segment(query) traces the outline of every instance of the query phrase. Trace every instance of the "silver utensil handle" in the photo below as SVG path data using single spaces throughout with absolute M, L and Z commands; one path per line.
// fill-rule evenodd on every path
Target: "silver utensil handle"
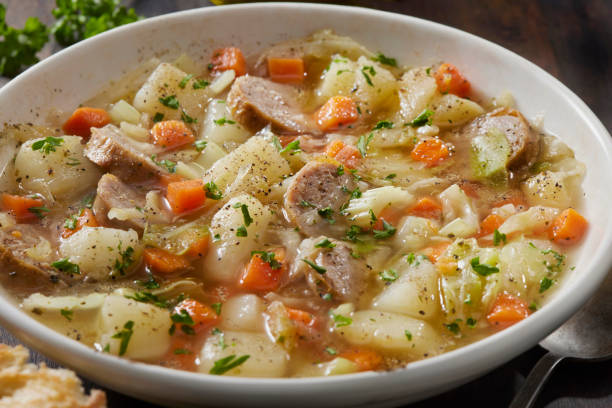
M 566 357 L 549 352 L 548 351 L 536 364 L 529 374 L 521 388 L 509 407 L 510 408 L 531 408 L 536 401 L 540 391 L 552 372 L 556 365 Z

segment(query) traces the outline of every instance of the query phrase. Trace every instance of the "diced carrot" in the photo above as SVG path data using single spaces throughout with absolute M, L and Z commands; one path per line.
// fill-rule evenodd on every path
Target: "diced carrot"
M 477 237 L 483 237 L 494 233 L 494 231 L 500 227 L 504 222 L 505 218 L 497 214 L 490 214 L 484 218 L 480 225 L 480 231 Z
M 353 169 L 359 166 L 361 162 L 362 157 L 360 152 L 354 146 L 345 144 L 342 140 L 334 140 L 327 145 L 326 150 L 326 154 L 330 157 L 332 157 L 349 169 Z
M 437 138 L 429 138 L 421 141 L 415 146 L 410 155 L 413 160 L 425 163 L 426 167 L 433 167 L 440 164 L 450 156 L 450 152 L 449 149 L 444 142 Z
M 2 208 L 7 211 L 17 219 L 17 222 L 25 222 L 33 220 L 37 218 L 37 214 L 31 210 L 31 208 L 42 207 L 44 203 L 43 199 L 32 198 L 24 196 L 15 195 L 4 193 L 2 196 Z
M 146 248 L 143 252 L 143 257 L 145 265 L 146 266 L 155 272 L 166 275 L 167 274 L 174 274 L 190 268 L 191 266 L 188 260 L 184 256 L 177 255 L 162 249 L 156 248 Z
M 151 130 L 151 135 L 152 143 L 166 149 L 173 149 L 184 145 L 193 143 L 195 140 L 195 136 L 191 130 L 183 121 L 173 120 L 168 120 L 166 121 L 161 121 L 155 124 Z
M 413 207 L 409 209 L 408 214 L 411 215 L 425 218 L 436 219 L 440 219 L 442 215 L 442 207 L 434 198 L 430 197 L 422 197 Z
M 299 137 L 296 135 L 280 135 L 278 136 L 281 146 L 284 147 L 285 147 L 290 143 L 297 139 Z
M 314 315 L 308 312 L 298 309 L 296 309 L 285 306 L 287 312 L 290 319 L 296 322 L 304 325 L 308 327 L 312 327 L 316 325 L 316 320 Z
M 444 242 L 425 248 L 421 252 L 429 258 L 432 263 L 437 263 L 440 257 L 446 250 L 450 244 L 449 242 Z
M 159 182 L 162 186 L 167 188 L 167 187 L 170 183 L 177 182 L 185 181 L 187 179 L 186 178 L 178 174 L 174 173 L 165 173 L 163 174 L 159 174 Z
M 339 354 L 338 356 L 349 360 L 355 363 L 359 367 L 359 371 L 367 371 L 374 370 L 380 367 L 383 361 L 382 356 L 376 352 L 371 350 L 362 349 L 358 350 L 353 350 L 344 352 Z
M 207 254 L 210 240 L 208 234 L 203 237 L 192 243 L 189 247 L 185 253 L 186 256 L 194 258 L 202 258 Z
M 274 260 L 281 264 L 274 268 L 270 263 L 263 260 L 260 254 L 254 254 L 245 269 L 239 281 L 239 286 L 246 290 L 261 291 L 272 291 L 278 288 L 280 283 L 280 279 L 285 270 L 284 264 L 285 256 L 285 252 L 284 248 L 277 248 L 266 252 L 274 252 Z
M 166 197 L 174 214 L 178 214 L 193 210 L 203 206 L 206 200 L 206 193 L 204 189 L 203 181 L 200 179 L 195 179 L 189 180 L 169 183 L 167 187 L 167 193 Z
M 464 77 L 454 65 L 447 63 L 443 63 L 438 69 L 434 75 L 439 91 L 444 94 L 449 93 L 454 94 L 460 97 L 465 97 L 469 94 L 471 86 L 469 81 Z
M 79 214 L 76 220 L 76 224 L 74 229 L 70 229 L 65 226 L 61 234 L 62 238 L 67 238 L 78 231 L 85 226 L 92 227 L 98 227 L 99 225 L 92 210 L 87 208 L 83 208 Z
M 494 301 L 490 311 L 487 315 L 486 318 L 490 325 L 501 329 L 506 328 L 520 321 L 529 316 L 529 309 L 527 303 L 520 298 L 504 292 L 499 294 Z
M 316 112 L 315 117 L 320 128 L 325 131 L 338 128 L 349 125 L 357 120 L 359 116 L 355 102 L 350 97 L 342 96 L 333 96 Z
M 195 361 L 198 356 L 197 348 L 194 343 L 194 336 L 178 336 L 176 335 L 172 337 L 171 345 L 168 351 L 163 358 L 163 360 L 168 367 L 177 369 L 188 370 L 195 370 L 196 366 Z
M 236 76 L 241 76 L 247 73 L 246 61 L 240 49 L 235 47 L 228 47 L 215 50 L 211 60 L 211 72 L 221 72 L 229 70 L 234 70 Z
M 378 215 L 377 214 L 377 219 L 373 225 L 371 229 L 380 231 L 384 229 L 383 220 L 395 227 L 403 217 L 407 214 L 405 210 L 398 206 L 390 205 L 382 209 Z
M 269 57 L 267 61 L 268 63 L 268 73 L 271 79 L 276 82 L 287 83 L 299 83 L 303 81 L 305 72 L 304 67 L 304 61 L 300 58 L 273 58 Z
M 89 138 L 91 135 L 91 127 L 97 128 L 105 126 L 111 122 L 110 115 L 105 110 L 96 108 L 82 107 L 75 110 L 68 120 L 63 124 L 62 129 L 66 134 L 80 136 L 84 138 Z
M 183 309 L 189 314 L 194 323 L 192 327 L 196 333 L 201 331 L 218 323 L 220 319 L 214 310 L 210 307 L 194 299 L 185 299 L 176 306 L 175 307 L 175 312 L 180 314 Z
M 571 245 L 576 243 L 582 239 L 588 227 L 588 223 L 585 218 L 572 208 L 568 208 L 558 215 L 553 221 L 549 230 L 549 238 L 554 242 L 561 245 Z

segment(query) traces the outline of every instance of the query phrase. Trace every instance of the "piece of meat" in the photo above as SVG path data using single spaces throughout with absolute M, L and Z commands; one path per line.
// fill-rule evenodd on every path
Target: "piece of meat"
M 299 103 L 300 95 L 299 89 L 290 85 L 279 84 L 263 78 L 246 75 L 235 80 L 227 97 L 227 102 L 234 118 L 245 128 L 254 133 L 270 124 L 273 131 L 286 134 L 302 134 L 306 133 L 316 135 L 321 133 L 311 117 L 303 113 Z
M 289 219 L 299 227 L 301 231 L 308 235 L 326 235 L 337 236 L 346 230 L 346 218 L 340 214 L 341 208 L 350 198 L 350 194 L 357 186 L 353 176 L 346 171 L 339 173 L 338 165 L 327 162 L 310 161 L 300 170 L 290 184 L 286 193 L 284 205 Z
M 294 262 L 287 278 L 284 283 L 284 292 L 294 296 L 300 292 L 303 296 L 305 291 L 304 279 L 310 292 L 316 294 L 318 298 L 328 293 L 332 295 L 334 301 L 355 302 L 364 294 L 367 288 L 367 280 L 368 268 L 363 258 L 355 258 L 351 255 L 352 251 L 351 247 L 345 242 L 327 238 L 335 246 L 331 248 L 316 248 L 315 245 L 327 237 L 321 236 L 317 238 L 310 238 L 303 241 L 298 251 L 298 256 Z M 320 273 L 302 260 L 306 259 L 325 269 L 324 273 Z
M 112 174 L 107 173 L 102 176 L 98 183 L 96 197 L 93 208 L 96 219 L 100 225 L 119 224 L 127 228 L 133 227 L 141 230 L 144 229 L 146 221 L 144 213 L 140 216 L 136 218 L 130 218 L 122 222 L 118 222 L 114 219 L 110 221 L 107 216 L 108 211 L 112 208 L 127 209 L 129 208 L 144 209 L 146 202 L 144 194 L 140 193 L 133 188 L 122 182 L 119 178 Z
M 84 149 L 85 155 L 93 162 L 114 175 L 125 181 L 130 181 L 145 180 L 156 175 L 165 173 L 162 167 L 155 164 L 151 157 L 162 152 L 162 150 L 150 144 L 137 142 L 124 135 L 116 126 L 110 124 L 100 128 L 92 128 L 92 134 Z
M 472 137 L 485 134 L 492 128 L 496 128 L 504 133 L 509 143 L 511 152 L 508 163 L 508 169 L 514 169 L 524 165 L 531 166 L 535 161 L 539 152 L 539 137 L 537 132 L 533 131 L 527 121 L 521 113 L 516 110 L 508 108 L 499 108 L 487 114 L 478 117 L 468 124 L 461 130 L 461 134 L 467 137 Z

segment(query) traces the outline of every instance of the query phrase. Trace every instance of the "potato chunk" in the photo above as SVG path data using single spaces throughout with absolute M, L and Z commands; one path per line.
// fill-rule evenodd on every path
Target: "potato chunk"
M 44 146 L 36 150 L 32 149 L 36 142 L 41 142 L 45 139 L 35 139 L 24 142 L 20 148 L 15 158 L 15 174 L 25 188 L 33 192 L 52 198 L 72 198 L 95 186 L 101 174 L 97 167 L 83 155 L 82 138 L 77 136 L 64 136 L 58 139 L 60 144 L 51 148 L 55 150 L 45 151 Z

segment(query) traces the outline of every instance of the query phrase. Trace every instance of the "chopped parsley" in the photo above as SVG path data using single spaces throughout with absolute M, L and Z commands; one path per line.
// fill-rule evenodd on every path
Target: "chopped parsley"
M 300 152 L 301 152 L 300 147 L 300 141 L 297 139 L 289 143 L 283 148 L 280 151 L 281 155 L 283 153 L 289 152 L 291 154 L 289 155 L 294 155 Z
M 333 313 L 330 313 L 331 316 L 334 322 L 336 327 L 341 327 L 350 325 L 353 322 L 351 318 L 341 315 Z
M 73 315 L 73 311 L 68 309 L 61 309 L 60 312 L 61 315 L 69 321 L 72 321 Z
M 388 57 L 383 54 L 379 52 L 375 57 L 371 58 L 374 61 L 379 62 L 382 64 L 394 67 L 397 67 L 397 60 L 394 58 Z
M 384 177 L 385 180 L 390 180 L 394 179 L 397 175 L 394 173 L 392 173 Z
M 337 168 L 337 174 L 338 176 L 342 176 L 345 172 L 344 166 L 341 163 Z
M 350 195 L 349 200 L 351 199 L 360 198 L 362 195 L 362 193 L 358 187 L 357 186 L 354 190 L 350 190 L 344 186 L 342 186 L 342 191 L 345 193 Z
M 535 301 L 531 303 L 528 308 L 532 311 L 534 311 L 538 310 L 539 307 L 538 306 L 536 302 Z
M 363 66 L 361 70 L 361 72 L 365 79 L 368 85 L 373 87 L 374 85 L 371 79 L 370 75 L 375 77 L 376 73 L 376 72 L 373 66 Z
M 162 299 L 156 295 L 150 292 L 143 291 L 139 291 L 131 295 L 125 295 L 125 298 L 134 300 L 139 302 L 146 303 L 150 303 L 160 308 L 167 308 L 170 306 L 170 302 Z
M 215 312 L 218 316 L 221 314 L 222 307 L 222 303 L 218 302 L 211 304 L 211 306 Z
M 69 157 L 66 162 L 66 165 L 72 166 L 76 166 L 81 164 L 81 162 L 77 159 L 73 157 Z
M 413 337 L 410 331 L 409 330 L 405 330 L 404 333 L 408 341 L 411 341 Z
M 121 257 L 121 261 L 118 259 L 115 260 L 114 268 L 121 274 L 119 275 L 124 275 L 129 268 L 136 261 L 132 257 L 135 251 L 133 247 L 129 246 L 123 252 L 121 249 L 121 241 L 118 247 L 119 254 Z
M 413 120 L 406 125 L 408 125 L 412 127 L 420 127 L 426 125 L 431 125 L 433 121 L 432 117 L 434 113 L 432 110 L 426 109 L 425 109 Z
M 307 259 L 302 259 L 302 261 L 308 265 L 319 274 L 324 274 L 326 273 L 326 269 Z
M 198 152 L 202 152 L 206 147 L 207 145 L 207 141 L 205 140 L 198 140 L 194 142 L 194 146 L 195 148 Z
M 233 354 L 215 361 L 213 366 L 208 373 L 215 375 L 221 375 L 232 369 L 237 367 L 241 365 L 249 359 L 251 355 L 244 355 L 237 357 Z
M 58 138 L 49 136 L 41 140 L 34 142 L 31 146 L 33 151 L 40 150 L 46 154 L 56 151 L 55 147 L 61 146 L 64 141 L 64 138 Z
M 326 352 L 331 355 L 336 355 L 337 353 L 338 352 L 334 349 L 330 347 L 326 347 L 325 349 L 325 353 Z
M 196 90 L 199 89 L 203 89 L 210 85 L 210 82 L 206 80 L 202 79 L 195 79 L 193 82 L 192 88 Z
M 346 239 L 352 242 L 357 242 L 358 240 L 358 236 L 362 231 L 361 227 L 360 227 L 356 225 L 352 225 L 345 233 L 345 235 Z
M 176 97 L 176 95 L 171 95 L 163 98 L 161 97 L 158 99 L 161 104 L 172 109 L 178 109 L 179 107 L 179 102 Z
M 369 144 L 373 138 L 375 134 L 371 133 L 367 136 L 365 135 L 361 135 L 358 140 L 357 147 L 362 156 L 362 157 L 366 157 L 367 153 L 367 149 Z
M 544 261 L 544 263 L 549 272 L 553 273 L 561 271 L 561 268 L 565 260 L 565 256 L 557 252 L 552 249 L 548 249 L 540 251 L 543 255 L 547 255 L 551 254 L 556 262 L 554 264 L 548 261 Z
M 191 117 L 183 110 L 181 110 L 181 120 L 182 120 L 186 123 L 190 124 L 193 123 L 197 123 L 197 119 L 195 119 Z
M 50 209 L 43 206 L 39 206 L 41 207 L 29 207 L 27 210 L 32 213 L 36 215 L 39 219 L 43 219 L 45 216 L 44 212 L 48 212 L 52 211 Z
M 468 317 L 466 320 L 466 325 L 471 328 L 474 328 L 476 326 L 477 322 L 478 321 L 472 318 L 473 317 Z
M 553 280 L 547 277 L 543 277 L 540 282 L 539 293 L 542 293 L 549 289 L 553 284 L 554 282 Z
M 157 112 L 153 117 L 152 119 L 154 123 L 156 123 L 162 121 L 164 118 L 164 114 Z
M 272 269 L 280 269 L 282 264 L 275 259 L 275 253 L 273 252 L 261 251 L 252 251 L 250 256 L 258 255 L 259 258 L 264 262 L 268 263 Z
M 315 245 L 316 248 L 333 248 L 337 245 L 333 243 L 328 239 L 326 238 L 316 244 Z
M 180 88 L 184 89 L 187 84 L 189 80 L 193 78 L 193 74 L 189 74 L 182 78 L 182 79 L 178 85 Z
M 507 242 L 507 238 L 506 234 L 504 234 L 500 233 L 496 228 L 494 231 L 493 238 L 493 240 L 494 246 L 498 246 L 502 241 L 505 244 Z
M 151 160 L 158 166 L 166 168 L 166 170 L 170 173 L 175 173 L 176 169 L 177 163 L 170 160 L 165 159 L 160 161 L 157 161 L 157 156 L 158 155 L 155 154 L 151 155 Z
M 388 238 L 392 236 L 396 233 L 396 228 L 389 224 L 386 220 L 382 219 L 383 229 L 384 230 L 373 230 L 375 240 L 376 239 L 384 239 Z
M 236 231 L 236 236 L 239 237 L 247 237 L 248 235 L 248 233 L 246 228 L 243 224 L 242 226 L 238 227 Z
M 126 351 L 133 332 L 134 321 L 128 320 L 124 325 L 122 330 L 114 334 L 112 338 L 116 339 L 120 339 L 119 356 L 124 355 Z
M 458 324 L 461 320 L 459 319 L 455 320 L 457 321 L 447 324 L 443 324 L 447 329 L 455 335 L 461 334 L 460 333 L 460 328 Z
M 74 230 L 77 226 L 77 216 L 73 214 L 65 220 L 64 224 L 64 228 L 71 230 Z
M 56 269 L 62 272 L 64 272 L 72 275 L 73 274 L 80 274 L 80 270 L 79 265 L 70 262 L 68 258 L 65 258 L 58 261 L 51 263 L 51 266 Z
M 389 282 L 393 282 L 398 279 L 399 276 L 397 272 L 393 269 L 387 269 L 380 272 L 379 275 L 382 280 Z
M 147 289 L 155 289 L 160 288 L 160 283 L 155 280 L 153 276 L 150 276 L 148 280 L 146 281 L 136 281 L 136 283 L 143 287 Z
M 494 273 L 498 273 L 499 272 L 499 268 L 485 264 L 481 264 L 479 258 L 480 257 L 476 257 L 471 259 L 470 264 L 475 272 L 482 276 L 487 276 Z
M 409 253 L 406 260 L 408 264 L 412 264 L 415 261 L 416 257 L 414 253 Z
M 327 221 L 331 224 L 332 224 L 336 221 L 333 218 L 333 209 L 330 207 L 324 207 L 326 208 L 318 209 L 317 211 L 318 215 L 325 219 Z
M 306 208 L 310 207 L 311 208 L 315 208 L 317 207 L 313 204 L 305 200 L 301 200 L 300 202 L 300 206 Z
M 206 192 L 206 197 L 209 198 L 216 200 L 220 200 L 224 197 L 218 186 L 212 181 L 210 181 L 204 185 L 204 188 Z
M 244 223 L 246 227 L 247 227 L 252 224 L 253 220 L 249 213 L 247 204 L 238 203 L 233 204 L 233 208 L 240 208 L 243 215 Z
M 193 352 L 187 349 L 181 348 L 177 348 L 179 349 L 174 349 L 173 353 L 176 355 L 186 355 L 193 354 Z
M 377 130 L 385 128 L 388 129 L 392 129 L 394 125 L 393 122 L 389 121 L 379 121 L 372 130 Z
M 236 122 L 232 120 L 222 117 L 222 118 L 215 120 L 214 121 L 215 124 L 221 126 L 225 125 L 226 124 L 235 124 Z
M 92 208 L 96 193 L 92 193 L 83 198 L 82 202 L 81 200 L 81 205 L 87 208 Z
M 370 224 L 372 224 L 377 221 L 377 218 L 372 209 L 369 209 L 369 213 L 371 220 Z

